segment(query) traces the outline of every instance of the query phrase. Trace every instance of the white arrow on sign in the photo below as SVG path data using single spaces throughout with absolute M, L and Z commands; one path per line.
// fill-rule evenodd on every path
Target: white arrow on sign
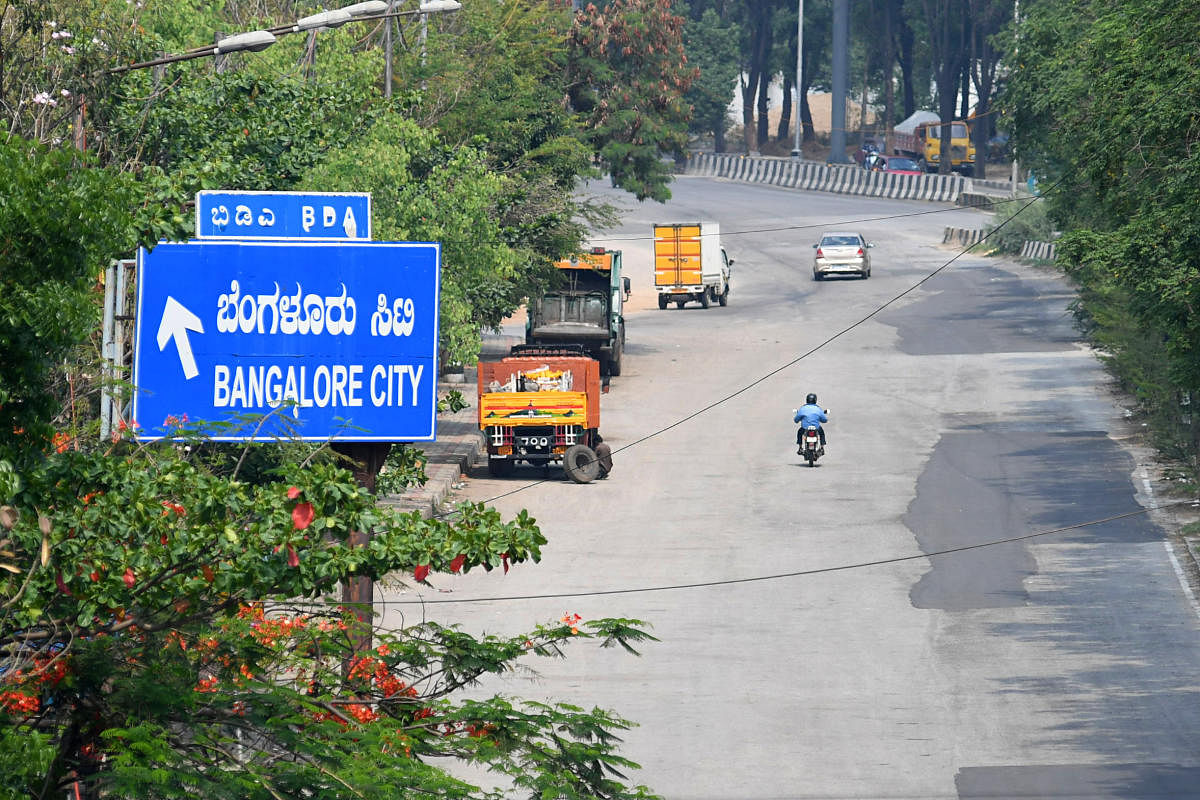
M 187 334 L 188 329 L 199 333 L 204 332 L 200 318 L 172 297 L 168 295 L 157 334 L 157 343 L 160 351 L 164 350 L 171 338 L 175 341 L 185 378 L 189 380 L 196 377 L 199 373 Z

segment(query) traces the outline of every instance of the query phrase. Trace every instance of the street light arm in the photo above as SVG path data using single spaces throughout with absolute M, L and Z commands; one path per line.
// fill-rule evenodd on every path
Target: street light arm
M 388 12 L 388 4 L 382 0 L 367 0 L 344 8 L 309 16 L 290 24 L 263 30 L 231 35 L 214 44 L 142 62 L 108 69 L 104 74 L 115 74 L 238 51 L 259 52 L 276 42 L 278 36 L 299 32 L 339 26 L 348 22 L 371 21 L 456 11 L 461 9 L 461 3 L 456 0 L 433 0 L 415 10 Z

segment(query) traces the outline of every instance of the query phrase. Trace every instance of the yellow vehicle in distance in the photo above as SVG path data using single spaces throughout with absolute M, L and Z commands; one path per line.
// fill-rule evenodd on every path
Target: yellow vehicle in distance
M 970 127 L 967 122 L 959 120 L 943 124 L 935 113 L 929 112 L 918 112 L 895 126 L 892 136 L 892 149 L 894 154 L 908 156 L 916 160 L 921 169 L 928 172 L 938 172 L 942 160 L 941 143 L 943 128 L 949 128 L 951 170 L 969 177 L 974 173 L 976 158 L 975 148 L 970 138 Z

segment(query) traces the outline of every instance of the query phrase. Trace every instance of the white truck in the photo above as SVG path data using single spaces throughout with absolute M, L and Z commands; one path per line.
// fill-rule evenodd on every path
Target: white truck
M 705 309 L 714 301 L 723 306 L 727 305 L 731 267 L 733 263 L 721 245 L 719 226 L 717 222 L 694 222 L 690 223 L 658 223 L 654 225 L 654 251 L 655 285 L 660 310 L 673 301 L 680 309 L 690 300 L 698 301 Z

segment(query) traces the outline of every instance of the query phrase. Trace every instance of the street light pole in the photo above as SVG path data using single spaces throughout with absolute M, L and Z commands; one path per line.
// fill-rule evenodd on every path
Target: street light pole
M 798 0 L 797 47 L 797 53 L 795 87 L 795 127 L 794 146 L 790 156 L 795 160 L 802 159 L 802 118 L 801 105 L 802 101 L 803 49 L 804 0 Z
M 384 98 L 392 98 L 393 68 L 393 20 L 389 19 L 386 23 L 386 28 L 384 37 L 385 57 L 384 92 Z M 394 0 L 388 0 L 386 11 L 390 14 L 393 10 Z

